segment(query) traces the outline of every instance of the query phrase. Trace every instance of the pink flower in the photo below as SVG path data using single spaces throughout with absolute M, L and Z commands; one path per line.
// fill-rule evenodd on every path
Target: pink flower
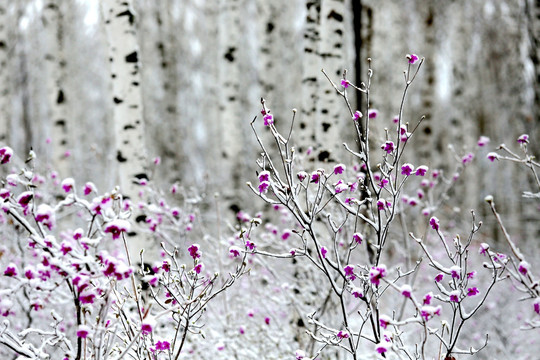
M 377 285 L 377 287 L 380 283 L 380 281 L 386 274 L 387 270 L 385 265 L 384 264 L 380 264 L 380 265 L 376 267 L 372 267 L 369 274 L 369 278 L 371 283 Z
M 521 261 L 518 266 L 518 270 L 521 274 L 525 276 L 528 272 L 530 267 L 530 264 L 529 263 L 525 261 Z
M 440 226 L 439 223 L 439 219 L 436 217 L 431 217 L 429 221 L 429 223 L 434 230 L 438 231 Z
M 264 181 L 260 183 L 258 187 L 259 191 L 260 194 L 265 193 L 267 193 L 268 189 L 270 185 L 271 184 L 267 181 Z
M 121 219 L 117 219 L 108 223 L 105 227 L 104 232 L 107 233 L 111 233 L 112 235 L 113 240 L 115 240 L 119 238 L 122 233 L 129 232 L 131 228 L 131 227 L 130 223 L 126 220 Z
M 479 140 L 478 140 L 477 144 L 479 147 L 483 147 L 489 143 L 490 141 L 490 139 L 488 137 L 484 136 L 480 136 Z
M 264 320 L 266 325 L 270 325 L 270 323 L 271 319 L 269 317 L 265 317 L 265 319 Z
M 354 274 L 354 265 L 349 264 L 344 267 L 344 272 L 346 276 L 349 280 L 353 281 L 357 278 L 356 277 Z
M 415 175 L 418 176 L 425 176 L 428 170 L 428 167 L 424 165 L 420 165 L 416 170 Z
M 300 182 L 303 182 L 306 177 L 308 176 L 307 172 L 303 171 L 301 171 L 297 173 L 297 176 Z
M 259 172 L 258 178 L 260 182 L 266 182 L 270 181 L 270 172 L 265 170 L 260 173 Z
M 499 159 L 499 155 L 498 154 L 494 152 L 491 152 L 487 154 L 487 158 L 492 162 L 494 162 L 494 160 L 498 160 Z
M 321 174 L 319 170 L 312 172 L 311 177 L 311 182 L 317 184 L 319 183 Z
M 386 141 L 382 146 L 381 144 L 381 149 L 382 149 L 388 154 L 392 153 L 394 151 L 395 147 L 394 143 L 391 141 Z
M 441 314 L 441 307 L 440 305 L 436 307 L 430 306 L 422 306 L 421 310 L 420 312 L 425 321 L 427 321 L 434 317 L 436 315 L 440 316 Z
M 343 192 L 344 191 L 348 190 L 348 185 L 342 182 L 344 181 L 340 180 L 338 182 L 334 184 L 335 193 L 338 194 Z
M 408 59 L 409 64 L 415 64 L 419 59 L 419 57 L 415 54 L 407 54 L 406 58 Z
M 66 193 L 67 193 L 73 190 L 75 183 L 74 179 L 72 178 L 67 178 L 62 181 L 61 186 Z
M 274 119 L 272 114 L 271 114 L 268 113 L 263 116 L 264 124 L 264 125 L 268 127 L 274 123 Z
M 55 226 L 55 217 L 53 209 L 48 205 L 46 204 L 40 204 L 37 209 L 36 211 L 35 218 L 36 222 L 41 223 L 45 226 L 50 230 Z
M 391 324 L 392 319 L 385 315 L 381 315 L 379 318 L 379 323 L 382 328 L 386 329 L 389 324 Z
M 354 242 L 358 243 L 356 244 L 361 244 L 363 239 L 362 235 L 359 233 L 354 233 L 352 237 Z
M 488 254 L 489 246 L 487 243 L 481 243 L 479 249 L 479 254 L 484 255 L 484 256 Z
M 231 246 L 229 249 L 229 253 L 234 257 L 239 257 L 242 251 L 239 247 L 235 246 Z
M 527 134 L 523 134 L 519 136 L 517 140 L 518 143 L 523 144 L 529 143 L 529 135 Z
M 157 341 L 155 345 L 156 350 L 161 351 L 165 351 L 170 349 L 170 343 L 166 341 Z
M 382 343 L 382 342 L 378 344 L 377 345 L 375 349 L 378 352 L 376 353 L 382 354 L 386 353 L 388 350 L 388 343 Z
M 90 332 L 90 328 L 88 326 L 84 325 L 79 325 L 78 329 L 76 333 L 77 337 L 82 338 L 87 338 Z
M 471 271 L 473 272 L 468 272 L 467 275 L 467 279 L 473 279 L 475 277 L 476 273 L 476 271 Z
M 83 191 L 84 195 L 86 196 L 93 192 L 97 192 L 97 189 L 95 185 L 91 182 L 87 182 L 84 186 Z
M 17 266 L 13 263 L 10 263 L 6 268 L 4 272 L 4 276 L 13 277 L 17 276 L 18 272 L 17 270 Z
M 204 268 L 204 267 L 203 263 L 198 263 L 193 269 L 195 273 L 200 274 L 201 272 Z
M 152 333 L 154 324 L 152 320 L 147 319 L 146 321 L 145 319 L 141 325 L 141 332 L 143 335 L 147 335 Z
M 363 116 L 363 114 L 358 110 L 357 109 L 353 115 L 353 120 L 355 121 L 359 121 Z
M 346 332 L 340 330 L 337 334 L 337 338 L 341 339 L 341 340 L 349 338 L 349 334 Z
M 435 282 L 441 282 L 443 280 L 444 276 L 444 274 L 442 273 L 438 273 L 435 277 L 435 279 L 434 277 Z
M 433 297 L 433 293 L 431 292 L 429 292 L 425 294 L 423 298 L 423 305 L 430 305 Z
M 342 87 L 346 89 L 347 88 L 348 88 L 350 84 L 348 80 L 344 79 L 340 79 L 342 80 L 340 82 Z
M 412 289 L 410 285 L 403 285 L 400 290 L 401 294 L 405 297 L 407 298 L 411 298 L 412 293 Z
M 363 290 L 362 288 L 356 287 L 352 287 L 351 290 L 351 294 L 356 298 L 362 298 L 364 297 Z
M 337 175 L 342 174 L 346 170 L 346 166 L 343 164 L 337 164 L 334 168 L 333 172 Z
M 295 355 L 296 360 L 303 360 L 306 356 L 306 355 L 305 351 L 301 350 L 296 350 Z
M 459 302 L 459 290 L 455 290 L 451 292 L 450 291 L 449 298 L 452 303 L 453 302 Z
M 29 191 L 25 191 L 18 196 L 17 201 L 23 208 L 27 208 L 30 202 L 33 198 L 33 193 Z
M 373 119 L 377 117 L 379 113 L 378 110 L 374 109 L 370 109 L 368 112 L 368 117 L 369 119 Z
M 467 296 L 474 296 L 478 294 L 479 294 L 479 289 L 478 291 L 477 287 L 472 287 L 467 289 Z
M 190 255 L 194 260 L 201 257 L 202 256 L 202 252 L 200 250 L 200 245 L 195 243 L 196 244 L 192 244 L 188 249 L 188 251 Z
M 406 163 L 407 164 L 403 164 L 401 168 L 401 174 L 406 176 L 410 176 L 414 170 L 414 166 L 412 164 Z
M 472 162 L 473 158 L 474 160 L 474 155 L 473 153 L 470 153 L 466 154 L 466 155 L 462 157 L 462 162 L 464 165 L 468 163 Z
M 320 250 L 322 258 L 326 258 L 327 250 L 324 246 L 323 247 L 322 245 Z
M 383 188 L 389 183 L 389 180 L 385 178 L 382 178 L 380 182 L 376 185 L 378 185 L 378 187 Z
M 5 147 L 0 148 L 0 164 L 4 164 L 9 163 L 13 154 L 13 150 L 9 147 L 5 146 Z
M 451 267 L 450 270 L 452 278 L 456 279 L 460 279 L 461 278 L 460 274 L 461 268 L 459 266 L 455 265 Z
M 533 308 L 536 313 L 540 315 L 540 297 L 537 297 L 535 301 L 533 303 Z

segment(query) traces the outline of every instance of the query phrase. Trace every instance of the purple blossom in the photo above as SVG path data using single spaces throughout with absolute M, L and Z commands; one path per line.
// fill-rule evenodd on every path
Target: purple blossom
M 524 260 L 520 262 L 518 266 L 518 270 L 522 275 L 526 276 L 528 273 L 530 266 L 530 264 Z
M 477 144 L 479 147 L 483 147 L 487 145 L 490 141 L 490 139 L 488 137 L 484 136 L 480 136 L 479 140 L 478 140 Z
M 327 250 L 324 246 L 323 247 L 322 245 L 320 250 L 322 258 L 326 258 Z
M 112 235 L 113 240 L 115 240 L 119 238 L 121 234 L 125 232 L 129 232 L 131 227 L 130 223 L 126 220 L 121 219 L 117 219 L 108 223 L 105 227 L 104 232 L 107 233 L 111 233 Z
M 409 64 L 415 64 L 419 59 L 419 57 L 415 54 L 407 54 L 406 57 L 408 60 Z
M 18 272 L 17 270 L 17 266 L 13 263 L 10 263 L 6 268 L 4 272 L 4 276 L 13 277 L 17 276 Z
M 357 190 L 358 186 L 358 182 L 354 181 L 356 182 L 350 182 L 348 183 L 349 191 L 351 192 L 355 192 Z
M 464 155 L 461 160 L 464 165 L 470 163 L 474 159 L 474 155 L 473 153 L 469 153 L 465 155 Z
M 260 182 L 266 182 L 270 181 L 270 172 L 265 170 L 259 173 L 258 178 Z
M 416 170 L 415 175 L 418 176 L 425 176 L 428 170 L 428 167 L 424 165 L 420 165 Z
M 382 343 L 382 342 L 378 344 L 377 345 L 375 349 L 377 353 L 382 354 L 386 353 L 388 350 L 388 343 Z
M 537 297 L 533 304 L 533 308 L 536 313 L 540 315 L 540 297 Z
M 407 298 L 411 298 L 412 293 L 412 289 L 410 285 L 403 285 L 400 289 L 401 294 L 405 297 Z
M 378 187 L 383 188 L 389 183 L 389 180 L 385 178 L 382 178 L 380 182 L 376 185 L 378 185 Z
M 167 341 L 157 341 L 155 345 L 156 350 L 161 351 L 165 351 L 170 349 L 170 343 Z
M 0 148 L 0 164 L 4 164 L 9 163 L 13 154 L 13 150 L 9 147 L 5 146 L 5 147 Z
M 355 121 L 359 121 L 363 116 L 363 114 L 358 110 L 356 110 L 353 115 L 353 120 Z
M 523 144 L 529 143 L 529 135 L 527 134 L 523 134 L 519 136 L 517 140 L 518 143 Z
M 413 165 L 409 163 L 406 163 L 402 165 L 401 170 L 401 174 L 406 176 L 410 176 L 414 170 L 414 166 Z
M 84 325 L 79 325 L 79 326 L 76 332 L 77 337 L 82 338 L 87 338 L 90 332 L 90 328 L 88 326 Z
M 369 278 L 371 283 L 377 285 L 377 287 L 380 283 L 380 280 L 384 277 L 386 276 L 387 269 L 385 265 L 384 264 L 380 264 L 380 265 L 376 267 L 372 267 L 369 273 Z
M 435 277 L 435 279 L 434 277 L 435 282 L 441 282 L 443 280 L 444 276 L 444 274 L 442 273 L 438 273 Z
M 497 160 L 501 157 L 495 152 L 491 152 L 487 154 L 487 158 L 492 162 L 494 162 L 494 160 Z
M 141 325 L 141 332 L 143 335 L 147 335 L 152 333 L 153 329 L 153 322 L 149 320 L 145 320 Z
M 386 141 L 382 146 L 381 144 L 381 149 L 382 149 L 388 154 L 392 153 L 394 151 L 395 147 L 394 143 L 391 141 Z
M 472 287 L 467 289 L 467 296 L 471 297 L 472 296 L 478 295 L 479 293 L 479 289 L 478 291 L 477 287 Z
M 392 319 L 389 317 L 385 315 L 381 315 L 379 318 L 379 323 L 381 328 L 387 329 L 387 327 L 390 323 L 391 324 Z
M 318 184 L 320 180 L 321 173 L 318 169 L 317 171 L 312 172 L 311 177 L 311 182 L 317 184 Z
M 337 333 L 336 337 L 337 335 L 337 337 L 342 340 L 345 339 L 349 338 L 349 334 L 348 333 L 341 330 Z
M 352 287 L 351 290 L 351 294 L 356 298 L 362 298 L 364 297 L 363 290 L 362 288 L 356 287 Z
M 341 180 L 338 181 L 338 182 L 333 185 L 335 190 L 335 193 L 338 194 L 343 192 L 344 191 L 348 190 L 348 185 L 346 184 Z
M 423 305 L 430 305 L 433 298 L 433 293 L 431 292 L 429 292 L 425 294 L 423 298 Z
M 229 253 L 234 257 L 239 257 L 242 251 L 239 247 L 235 246 L 231 246 L 229 249 Z
M 471 271 L 473 272 L 468 272 L 467 275 L 467 279 L 473 279 L 475 277 L 476 273 L 476 271 Z
M 427 306 L 422 306 L 421 310 L 420 312 L 425 321 L 427 321 L 434 317 L 436 315 L 440 316 L 441 314 L 441 309 L 442 309 L 440 305 L 436 307 L 425 305 Z
M 354 233 L 352 237 L 354 242 L 358 243 L 356 244 L 361 244 L 363 239 L 362 235 L 359 233 Z
M 488 254 L 489 246 L 487 243 L 481 243 L 479 249 L 479 254 L 484 255 L 484 256 Z
M 439 223 L 439 219 L 436 217 L 431 217 L 429 221 L 429 223 L 434 230 L 439 231 L 440 226 Z
M 378 110 L 374 109 L 370 109 L 368 112 L 368 118 L 371 119 L 375 119 L 378 115 L 379 114 Z
M 459 290 L 455 290 L 451 292 L 450 291 L 449 298 L 452 303 L 453 302 L 459 302 Z
M 274 123 L 274 118 L 272 114 L 268 113 L 263 116 L 264 125 L 268 127 Z
M 297 176 L 300 182 L 303 182 L 306 177 L 308 176 L 307 172 L 303 171 L 301 171 L 297 173 Z
M 196 243 L 194 244 L 192 244 L 189 248 L 188 246 L 188 251 L 190 255 L 194 260 L 201 257 L 202 256 L 202 252 L 200 250 L 200 245 Z
M 354 265 L 349 264 L 344 267 L 344 272 L 346 276 L 349 280 L 353 281 L 357 278 L 356 277 L 354 274 Z
M 460 276 L 461 268 L 459 266 L 455 265 L 450 268 L 450 271 L 452 278 L 456 279 L 460 279 L 462 277 Z
M 67 193 L 73 190 L 75 183 L 74 179 L 72 178 L 67 178 L 62 181 L 61 186 L 66 193 Z
M 40 204 L 37 209 L 36 211 L 35 218 L 36 222 L 41 223 L 45 226 L 50 230 L 55 226 L 56 222 L 54 212 L 52 208 L 49 205 L 45 204 Z
M 340 82 L 342 87 L 346 89 L 347 88 L 348 88 L 350 84 L 348 80 L 344 79 L 340 79 L 342 80 Z
M 93 192 L 97 192 L 97 189 L 95 185 L 91 182 L 87 182 L 84 186 L 83 188 L 83 192 L 85 196 L 86 196 Z
M 301 350 L 296 350 L 295 355 L 296 360 L 303 360 L 306 356 L 306 355 L 305 351 Z
M 267 181 L 263 181 L 259 184 L 258 189 L 260 194 L 267 193 L 268 189 L 269 189 L 270 183 Z
M 342 174 L 343 174 L 346 169 L 346 166 L 343 164 L 338 164 L 334 166 L 333 173 L 337 175 Z

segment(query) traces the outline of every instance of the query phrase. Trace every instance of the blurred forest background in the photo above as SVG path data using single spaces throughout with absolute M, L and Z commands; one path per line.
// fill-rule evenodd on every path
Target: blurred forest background
M 22 158 L 32 146 L 39 158 L 58 171 L 61 177 L 72 176 L 80 183 L 91 180 L 104 192 L 130 174 L 121 167 L 136 160 L 159 185 L 177 183 L 206 194 L 222 193 L 224 208 L 249 208 L 253 199 L 244 182 L 255 179 L 255 160 L 260 152 L 249 122 L 260 112 L 260 98 L 264 96 L 275 117 L 278 128 L 287 131 L 294 107 L 299 110 L 293 135 L 299 152 L 313 146 L 312 161 L 305 164 L 307 172 L 340 158 L 341 142 L 354 143 L 350 114 L 320 70 L 324 68 L 337 84 L 345 68 L 352 83 L 367 81 L 368 56 L 374 71 L 370 106 L 379 110 L 379 118 L 373 122 L 375 134 L 381 135 L 399 109 L 407 53 L 415 53 L 426 59 L 407 100 L 403 120 L 415 125 L 423 114 L 427 117 L 408 151 L 409 162 L 443 169 L 450 178 L 456 160 L 448 147 L 451 143 L 459 156 L 475 148 L 479 135 L 491 137 L 491 143 L 477 155 L 475 166 L 467 169 L 463 187 L 453 193 L 452 203 L 460 205 L 465 215 L 472 206 L 488 213 L 481 201 L 485 195 L 494 193 L 500 209 L 510 221 L 510 229 L 515 235 L 537 237 L 538 209 L 521 196 L 521 190 L 531 190 L 530 179 L 514 164 L 490 163 L 484 156 L 503 142 L 515 147 L 518 135 L 529 133 L 532 153 L 538 154 L 540 129 L 540 1 L 529 0 L 271 0 L 16 0 L 0 0 L 0 143 L 10 145 Z M 365 109 L 365 99 L 349 93 L 354 107 Z M 116 108 L 128 103 L 117 91 L 128 91 L 130 99 L 127 113 Z M 162 164 L 154 168 L 151 159 L 159 155 Z M 137 125 L 123 124 L 127 117 Z M 131 141 L 129 150 L 118 150 Z M 257 126 L 263 132 L 260 118 Z

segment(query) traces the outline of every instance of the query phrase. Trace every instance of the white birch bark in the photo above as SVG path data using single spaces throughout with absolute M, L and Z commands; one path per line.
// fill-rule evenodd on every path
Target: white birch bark
M 52 159 L 52 163 L 53 167 L 63 178 L 71 175 L 68 156 L 70 146 L 72 146 L 70 132 L 72 125 L 69 121 L 66 112 L 66 94 L 65 81 L 67 60 L 64 54 L 64 44 L 65 40 L 64 25 L 65 1 L 48 1 L 45 5 L 43 11 L 45 36 L 47 37 L 47 47 L 44 55 L 44 59 L 47 66 L 47 88 L 49 100 L 49 109 L 48 114 L 51 125 Z
M 121 192 L 132 201 L 133 208 L 137 210 L 137 203 L 143 200 L 139 195 L 141 188 L 138 184 L 138 180 L 148 178 L 146 171 L 147 163 L 145 143 L 145 125 L 143 117 L 142 98 L 140 85 L 141 81 L 139 54 L 135 27 L 136 15 L 129 0 L 107 0 L 102 2 L 103 12 L 109 44 L 114 107 L 113 118 L 116 141 L 116 159 Z M 129 243 L 131 256 L 138 260 L 139 250 L 144 247 L 148 258 L 148 249 L 150 245 L 141 232 L 131 236 Z M 136 211 L 133 215 L 136 219 L 138 215 Z

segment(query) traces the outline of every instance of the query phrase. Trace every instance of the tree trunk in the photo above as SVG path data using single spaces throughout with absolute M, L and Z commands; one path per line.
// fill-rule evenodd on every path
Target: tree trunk
M 113 131 L 116 137 L 116 158 L 120 188 L 125 197 L 131 200 L 133 210 L 138 208 L 137 203 L 143 200 L 139 194 L 142 188 L 138 184 L 139 180 L 147 179 L 147 162 L 145 142 L 145 125 L 143 117 L 142 98 L 140 84 L 141 80 L 139 56 L 135 25 L 136 15 L 132 7 L 131 1 L 121 0 L 107 0 L 102 2 L 103 10 L 109 45 L 114 108 L 113 117 L 114 127 Z M 129 243 L 131 256 L 138 260 L 139 250 L 144 247 L 148 249 L 150 245 L 144 235 L 140 233 L 132 233 Z M 138 221 L 144 219 L 137 219 L 139 214 L 135 211 L 134 216 Z

